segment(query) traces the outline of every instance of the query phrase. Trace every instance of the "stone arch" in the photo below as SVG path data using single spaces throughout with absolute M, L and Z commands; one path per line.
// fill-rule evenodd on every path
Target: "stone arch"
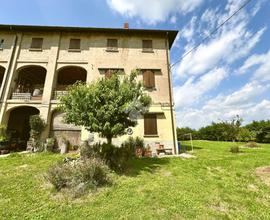
M 41 112 L 36 107 L 23 105 L 25 106 L 23 106 L 13 107 L 6 112 L 8 119 L 7 126 L 7 130 L 10 135 L 11 141 L 11 143 L 13 143 L 17 144 L 19 149 L 26 149 L 27 141 L 29 140 L 30 134 L 30 127 L 29 120 L 31 115 L 37 115 Z

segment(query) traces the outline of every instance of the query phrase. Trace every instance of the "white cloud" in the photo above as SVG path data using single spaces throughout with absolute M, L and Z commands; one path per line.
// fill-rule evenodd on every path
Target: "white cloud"
M 203 126 L 207 125 L 214 121 L 216 122 L 220 120 L 228 120 L 232 119 L 235 115 L 239 115 L 244 118 L 245 123 L 251 122 L 253 120 L 260 120 L 270 118 L 270 101 L 265 99 L 258 102 L 258 97 L 265 92 L 269 91 L 270 85 L 263 85 L 256 82 L 252 83 L 248 83 L 238 90 L 231 93 L 227 95 L 219 95 L 213 99 L 207 102 L 199 109 L 190 107 L 188 108 L 183 108 L 177 112 L 177 125 L 182 127 L 187 126 L 194 128 L 199 128 Z
M 163 22 L 168 19 L 171 14 L 178 13 L 184 15 L 192 11 L 200 5 L 204 1 L 202 0 L 158 0 L 160 1 L 154 0 L 107 0 L 107 3 L 111 9 L 125 16 L 130 17 L 138 17 L 144 22 L 148 24 L 155 24 L 159 22 Z
M 218 86 L 222 80 L 224 80 L 227 76 L 227 72 L 223 69 L 215 69 L 200 77 L 199 79 L 195 80 L 195 78 L 191 78 L 185 82 L 185 84 L 181 86 L 176 86 L 174 89 L 174 98 L 176 106 L 176 108 L 183 108 L 191 105 L 194 104 L 205 94 Z
M 175 24 L 177 20 L 177 18 L 174 14 L 170 19 L 170 23 Z
M 255 67 L 255 71 L 254 69 L 253 74 L 252 80 L 256 80 L 264 82 L 269 81 L 270 81 L 270 49 L 267 53 L 259 55 L 257 54 L 253 55 L 246 60 L 243 65 L 239 70 L 238 72 L 239 74 L 243 74 L 249 71 L 253 67 Z

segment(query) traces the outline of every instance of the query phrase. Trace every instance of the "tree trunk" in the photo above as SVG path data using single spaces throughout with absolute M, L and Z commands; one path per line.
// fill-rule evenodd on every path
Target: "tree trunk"
M 110 144 L 111 146 L 112 142 L 112 137 L 111 136 L 107 136 L 106 138 L 107 140 L 107 144 Z

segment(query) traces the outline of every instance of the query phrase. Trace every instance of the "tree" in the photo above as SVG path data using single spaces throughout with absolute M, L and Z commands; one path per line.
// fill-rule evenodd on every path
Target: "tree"
M 177 138 L 179 141 L 182 140 L 188 140 L 191 138 L 189 137 L 191 136 L 187 135 L 191 133 L 192 134 L 192 138 L 194 139 L 198 139 L 197 131 L 188 127 L 183 127 L 185 128 L 179 128 L 175 129 L 177 130 Z
M 133 127 L 137 124 L 136 117 L 140 114 L 147 112 L 151 102 L 151 98 L 143 91 L 143 87 L 141 83 L 136 81 L 137 71 L 132 71 L 130 75 L 125 77 L 121 80 L 119 76 L 116 73 L 112 74 L 110 78 L 103 78 L 90 84 L 77 83 L 71 86 L 68 91 L 68 94 L 60 98 L 60 103 L 59 107 L 65 114 L 64 118 L 66 122 L 79 126 L 83 126 L 90 132 L 96 132 L 102 135 L 101 136 L 106 138 L 109 145 L 112 141 L 112 138 L 126 133 L 126 128 Z

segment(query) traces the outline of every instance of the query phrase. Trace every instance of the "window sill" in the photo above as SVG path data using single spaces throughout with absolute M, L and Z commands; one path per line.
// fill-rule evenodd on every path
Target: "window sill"
M 144 137 L 148 138 L 152 138 L 159 137 L 159 135 L 158 134 L 155 134 L 151 135 L 144 135 Z
M 144 87 L 145 90 L 150 91 L 157 91 L 156 87 Z
M 154 53 L 154 51 L 152 50 L 142 50 L 142 53 Z
M 42 51 L 42 48 L 30 48 L 29 51 L 33 51 L 40 52 Z
M 106 49 L 106 52 L 119 52 L 119 50 L 117 49 L 113 50 L 115 49 Z
M 81 49 L 68 49 L 68 52 L 81 52 Z

